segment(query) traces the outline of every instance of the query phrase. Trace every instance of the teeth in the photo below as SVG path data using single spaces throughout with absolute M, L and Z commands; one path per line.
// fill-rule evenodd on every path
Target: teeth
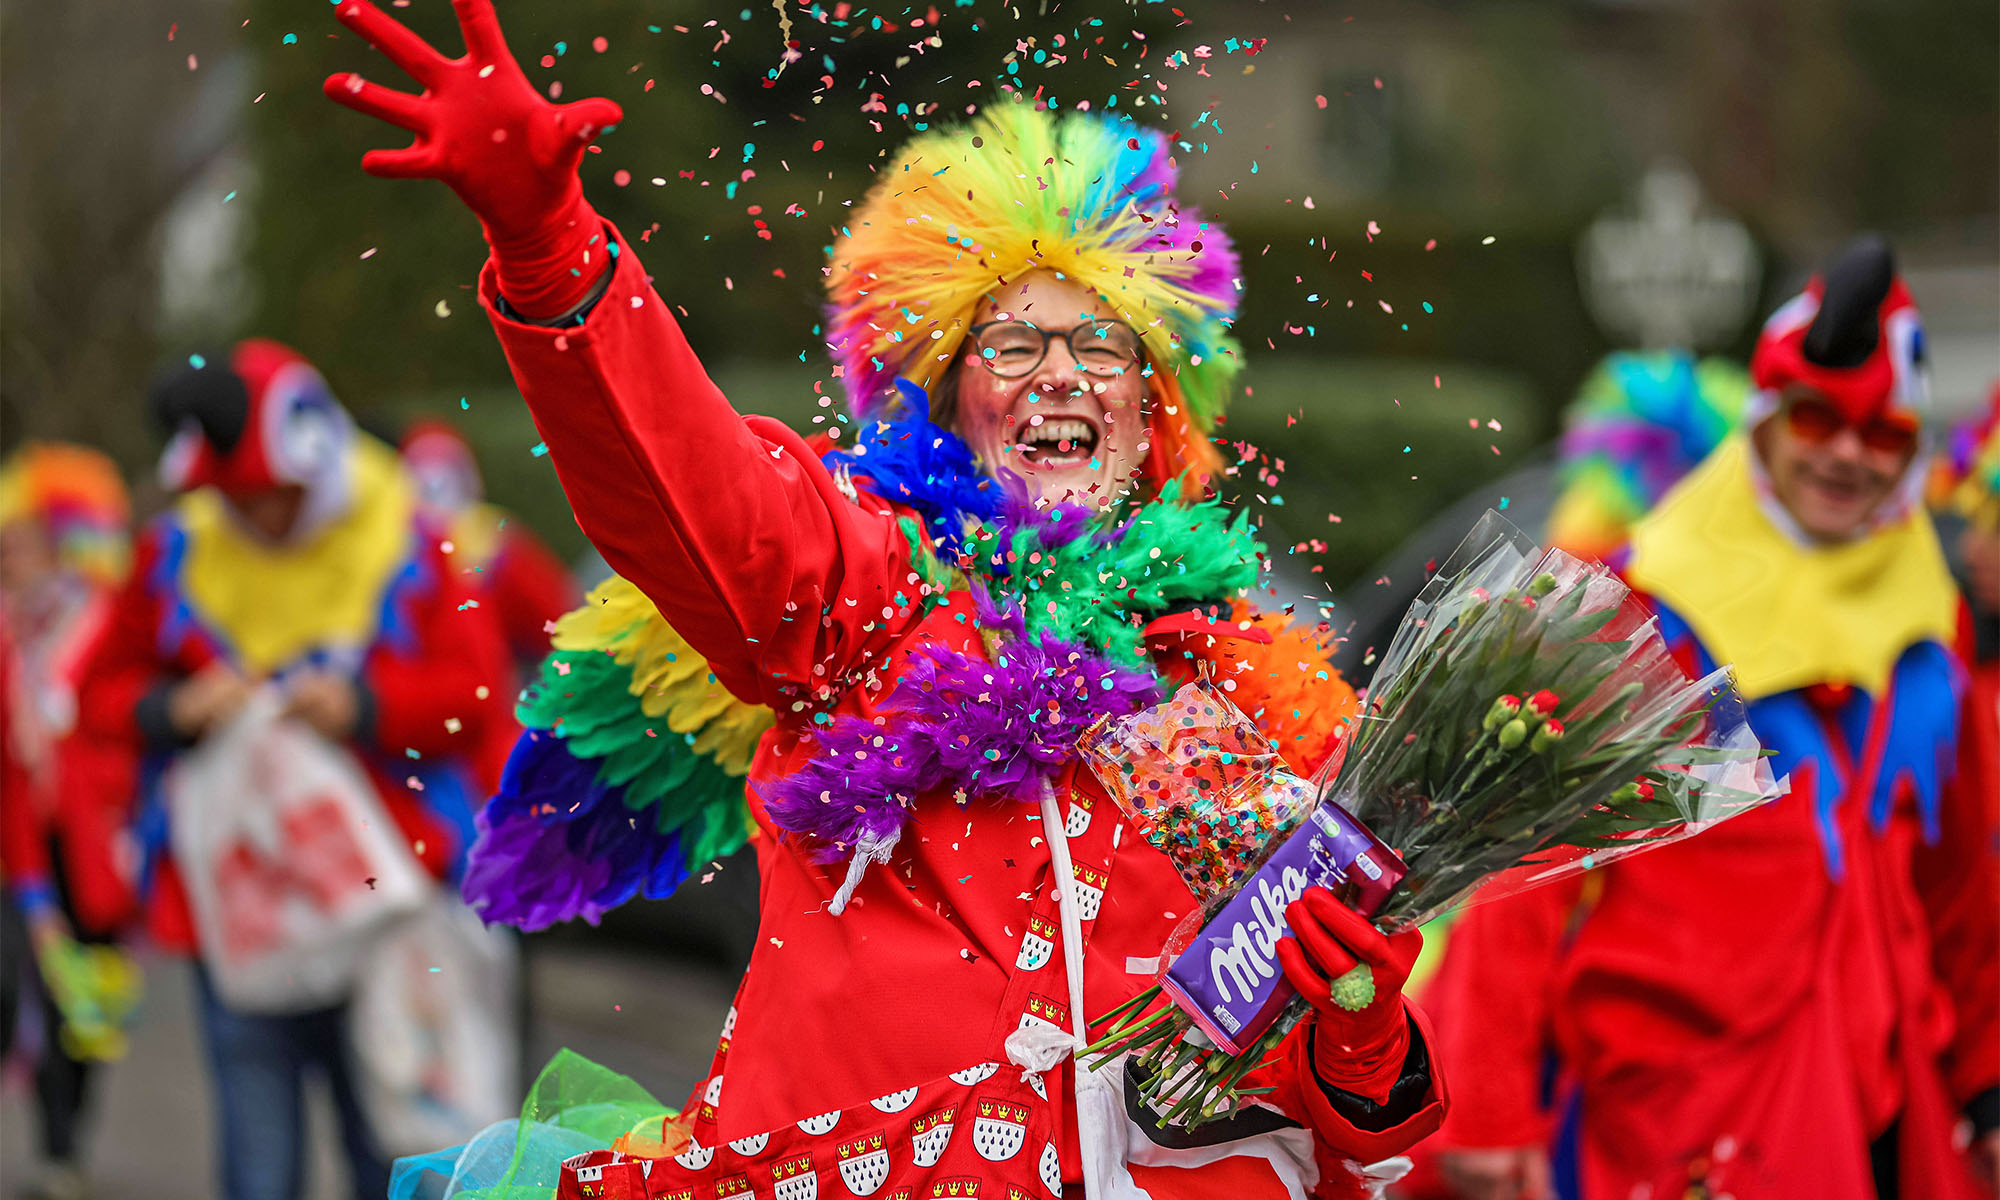
M 1057 445 L 1066 441 L 1075 447 L 1094 440 L 1094 431 L 1088 422 L 1072 418 L 1046 419 L 1037 415 L 1018 438 L 1022 444 L 1034 446 Z

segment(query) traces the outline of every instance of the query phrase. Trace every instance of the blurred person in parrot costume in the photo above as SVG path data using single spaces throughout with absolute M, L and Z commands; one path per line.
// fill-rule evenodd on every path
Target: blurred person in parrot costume
M 1973 1197 L 1993 1186 L 2000 1057 L 1994 974 L 2000 939 L 1990 801 L 2000 784 L 1991 764 L 1963 752 L 1983 735 L 1967 686 L 1961 606 L 1923 502 L 1925 389 L 1922 324 L 1885 241 L 1868 236 L 1853 243 L 1766 323 L 1754 352 L 1746 423 L 1633 527 L 1621 569 L 1654 603 L 1670 640 L 1693 667 L 1733 660 L 1752 724 L 1791 794 L 1681 845 L 1465 912 L 1425 997 L 1439 1019 L 1439 1054 L 1459 1082 L 1454 1112 L 1425 1150 L 1447 1194 L 1468 1197 L 1705 1197 L 1897 1200 Z
M 401 456 L 417 487 L 419 502 L 433 521 L 448 531 L 449 553 L 455 570 L 472 574 L 483 587 L 515 661 L 536 664 L 547 651 L 551 622 L 580 603 L 582 596 L 569 570 L 541 539 L 514 515 L 486 500 L 484 480 L 471 446 L 453 425 L 433 417 L 413 422 L 400 441 Z
M 194 355 L 159 378 L 150 397 L 154 415 L 170 438 L 160 465 L 162 481 L 179 499 L 142 531 L 130 572 L 84 665 L 79 726 L 88 737 L 143 756 L 138 831 L 145 929 L 168 950 L 193 951 L 197 941 L 171 840 L 161 778 L 167 763 L 228 723 L 259 688 L 277 688 L 286 714 L 355 753 L 416 859 L 436 877 L 455 878 L 472 840 L 473 761 L 489 728 L 506 720 L 508 667 L 498 630 L 441 548 L 444 532 L 429 522 L 393 449 L 360 432 L 318 371 L 296 352 L 273 341 L 252 338 L 221 354 Z M 354 1195 L 374 1198 L 386 1190 L 388 1165 L 360 1106 L 343 1006 L 289 1015 L 238 1012 L 223 1003 L 205 971 L 196 970 L 197 1002 L 218 1104 L 220 1194 L 231 1200 L 281 1200 L 301 1194 L 305 1151 L 301 1089 L 307 1072 L 323 1075 L 332 1093 Z
M 1968 781 L 2000 781 L 2000 383 L 1990 391 L 1985 411 L 1955 427 L 1938 457 L 1931 488 L 1932 509 L 1951 549 L 1953 567 L 1964 596 L 1962 646 L 1969 647 L 1966 713 L 1959 749 L 1961 778 Z M 2000 873 L 1966 869 L 1978 859 L 1933 853 L 1924 865 L 1940 875 L 1932 886 L 1957 929 L 1979 929 L 1979 915 L 2000 911 Z M 1961 1020 L 2000 1026 L 2000 954 L 1990 942 L 1964 938 L 1940 945 L 1939 954 L 1957 959 L 1955 968 L 1971 981 L 1960 998 Z M 1955 823 L 1943 836 L 2000 853 L 2000 785 L 1964 787 L 1969 803 L 1954 811 Z M 1988 1136 L 1972 1144 L 1983 1179 L 2000 1180 L 2000 1137 Z M 2000 1123 L 1999 1099 L 1989 1096 L 1985 1111 L 1974 1116 L 1974 1128 L 1990 1130 Z
M 96 1063 L 123 1055 L 123 1021 L 138 1002 L 139 972 L 110 942 L 134 907 L 130 856 L 120 835 L 129 798 L 130 757 L 74 736 L 80 668 L 110 609 L 110 596 L 123 577 L 130 551 L 130 505 L 119 471 L 107 456 L 83 446 L 30 442 L 0 464 L 0 665 L 7 679 L 1 695 L 7 768 L 0 782 L 0 877 L 4 877 L 5 1003 L 0 1039 L 31 1054 L 42 1165 L 27 1194 L 52 1198 L 84 1194 L 80 1134 Z
M 1195 903 L 1166 858 L 1136 837 L 1075 754 L 1078 737 L 1099 717 L 1134 711 L 1206 672 L 1305 770 L 1325 760 L 1355 699 L 1328 664 L 1325 635 L 1247 606 L 1264 555 L 1249 529 L 1207 494 L 1224 465 L 1210 437 L 1241 359 L 1231 336 L 1238 260 L 1224 230 L 1174 199 L 1175 170 L 1162 134 L 1128 120 L 1000 101 L 968 125 L 920 135 L 849 215 L 831 255 L 826 340 L 859 433 L 826 456 L 776 420 L 738 414 L 710 381 L 629 243 L 586 202 L 576 173 L 587 144 L 621 115 L 606 99 L 551 105 L 514 63 L 488 0 L 456 0 L 466 54 L 449 59 L 371 4 L 344 0 L 336 16 L 420 83 L 419 95 L 336 74 L 328 97 L 417 134 L 411 147 L 368 154 L 371 173 L 445 181 L 478 216 L 491 250 L 480 293 L 581 525 L 619 575 L 556 626 L 554 652 L 518 710 L 528 729 L 482 819 L 464 894 L 488 918 L 535 928 L 665 892 L 751 839 L 761 874 L 761 932 L 708 1075 L 678 1114 L 568 1054 L 546 1069 L 518 1126 L 427 1164 L 465 1187 L 505 1181 L 571 1197 L 888 1195 L 1303 1198 L 1377 1194 L 1400 1153 L 1437 1124 L 1446 1103 L 1419 1015 L 1400 994 L 1420 936 L 1385 937 L 1321 890 L 1293 905 L 1284 969 L 1319 1006 L 1263 1067 L 1270 1093 L 1216 1126 L 1165 1132 L 1126 1108 L 1118 1070 L 1086 1071 L 1072 1059 L 1092 1023 L 1154 982 L 1167 932 Z M 1334 1005 L 1329 981 L 1361 959 L 1383 985 L 1359 1013 Z M 501 1177 L 466 1174 L 495 1149 Z
M 503 693 L 511 697 L 519 690 L 513 678 L 529 673 L 547 651 L 554 621 L 582 601 L 582 593 L 570 571 L 538 536 L 513 514 L 486 501 L 484 481 L 471 446 L 457 429 L 443 420 L 427 418 L 413 422 L 400 439 L 400 456 L 416 487 L 417 502 L 426 522 L 445 533 L 443 544 L 449 566 L 466 586 L 473 587 L 503 635 L 514 674 Z M 516 731 L 510 722 L 493 722 L 479 754 L 481 793 L 489 795 L 496 789 Z

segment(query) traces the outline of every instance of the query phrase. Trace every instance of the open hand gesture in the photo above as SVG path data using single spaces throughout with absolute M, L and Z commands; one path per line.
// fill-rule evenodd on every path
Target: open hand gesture
M 418 96 L 390 89 L 345 72 L 327 78 L 323 91 L 336 102 L 415 133 L 415 141 L 406 148 L 372 150 L 361 161 L 368 173 L 391 178 L 436 178 L 448 184 L 483 222 L 489 240 L 504 257 L 510 246 L 529 248 L 571 223 L 584 203 L 575 171 L 587 144 L 622 117 L 620 106 L 606 98 L 589 98 L 565 105 L 554 104 L 537 92 L 507 49 L 491 0 L 452 0 L 467 50 L 461 58 L 448 58 L 367 0 L 339 0 L 338 18 L 424 87 Z

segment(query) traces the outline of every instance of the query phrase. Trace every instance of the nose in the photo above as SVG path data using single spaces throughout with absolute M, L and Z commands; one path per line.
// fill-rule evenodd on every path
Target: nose
M 1046 353 L 1033 374 L 1033 385 L 1036 390 L 1048 395 L 1069 394 L 1082 386 L 1086 377 L 1066 337 L 1051 337 L 1048 342 Z
M 1866 447 L 1857 428 L 1849 424 L 1842 424 L 1825 444 L 1825 453 L 1841 462 L 1858 464 L 1864 461 L 1866 453 Z

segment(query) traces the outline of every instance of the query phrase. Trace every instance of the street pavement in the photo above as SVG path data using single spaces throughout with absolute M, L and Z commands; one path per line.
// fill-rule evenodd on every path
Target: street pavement
M 629 1075 L 670 1106 L 678 1107 L 706 1070 L 737 979 L 719 964 L 651 957 L 628 943 L 581 937 L 530 940 L 527 956 L 531 1014 L 527 1073 L 530 1077 L 563 1045 Z M 104 1069 L 94 1083 L 95 1106 L 88 1135 L 90 1176 L 95 1197 L 147 1196 L 150 1200 L 210 1200 L 217 1195 L 211 1088 L 203 1068 L 189 966 L 175 959 L 147 958 L 147 996 L 127 1058 Z M 13 1197 L 32 1177 L 35 1130 L 28 1080 L 15 1071 L 0 1091 L 0 1196 Z M 307 1114 L 312 1145 L 307 1200 L 348 1200 L 330 1105 L 316 1091 Z

